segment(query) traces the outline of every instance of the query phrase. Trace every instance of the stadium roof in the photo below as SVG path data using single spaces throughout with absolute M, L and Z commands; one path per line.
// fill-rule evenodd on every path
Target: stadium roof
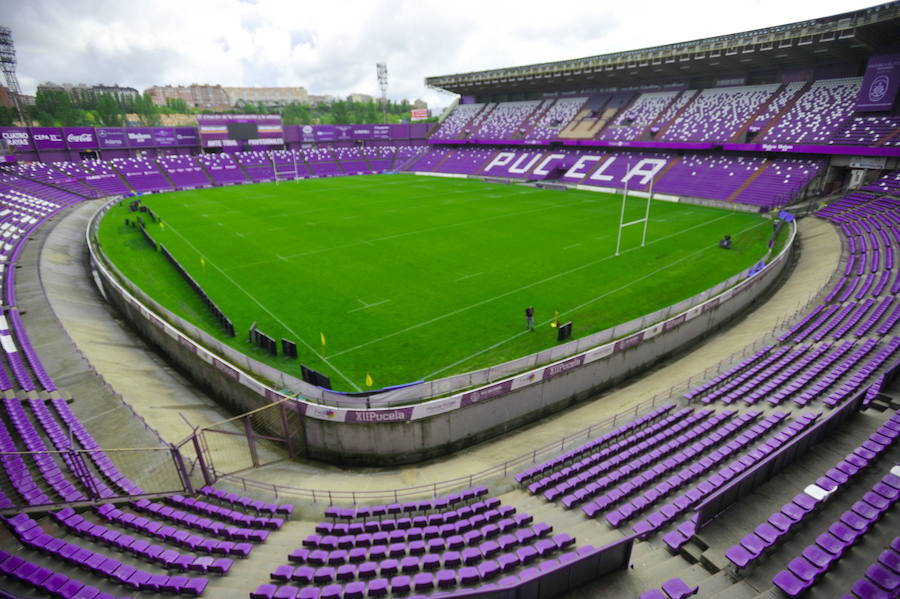
M 426 85 L 465 95 L 492 92 L 519 93 L 576 90 L 656 83 L 689 78 L 701 75 L 707 77 L 756 70 L 770 70 L 783 66 L 814 66 L 862 61 L 872 54 L 873 50 L 894 45 L 900 37 L 900 0 L 853 12 L 739 33 L 642 49 L 561 61 L 425 78 Z

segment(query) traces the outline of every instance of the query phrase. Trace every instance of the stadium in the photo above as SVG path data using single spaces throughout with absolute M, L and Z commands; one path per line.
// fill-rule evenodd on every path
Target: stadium
M 898 394 L 900 203 L 900 1 L 848 13 L 711 38 L 570 60 L 429 77 L 427 85 L 459 96 L 436 123 L 288 125 L 277 115 L 198 114 L 196 127 L 0 126 L 1 342 L 0 597 L 87 599 L 184 595 L 229 599 L 496 598 L 888 598 L 900 596 L 900 398 Z

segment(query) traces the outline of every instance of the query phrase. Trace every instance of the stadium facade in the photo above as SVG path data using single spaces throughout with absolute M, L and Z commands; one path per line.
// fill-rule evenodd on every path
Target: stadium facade
M 8 525 L 0 555 L 1 586 L 14 596 L 107 597 L 134 591 L 253 598 L 435 595 L 465 597 L 739 596 L 890 597 L 898 592 L 899 406 L 896 386 L 900 232 L 900 3 L 892 2 L 861 11 L 710 39 L 574 60 L 428 78 L 428 84 L 461 94 L 460 100 L 434 128 L 361 126 L 300 128 L 240 117 L 183 129 L 3 128 L 0 134 L 12 151 L 0 171 L 3 291 L 0 440 L 4 452 L 0 504 Z M 492 467 L 429 485 L 366 492 L 311 489 L 302 479 L 266 480 L 259 453 L 329 459 L 394 452 L 432 458 L 431 436 L 440 451 L 456 450 L 501 431 L 511 438 L 537 433 L 511 429 L 586 397 L 598 387 L 599 363 L 628 374 L 673 352 L 670 337 L 687 344 L 761 301 L 774 283 L 805 265 L 803 246 L 793 242 L 761 269 L 643 327 L 538 364 L 523 373 L 511 369 L 474 387 L 388 391 L 382 396 L 406 405 L 348 407 L 317 386 L 298 398 L 268 386 L 174 322 L 112 273 L 87 233 L 92 281 L 144 333 L 238 411 L 252 407 L 241 398 L 255 392 L 261 410 L 179 442 L 152 436 L 129 417 L 121 426 L 153 446 L 116 452 L 107 444 L 120 437 L 101 421 L 103 386 L 74 398 L 63 383 L 73 348 L 36 350 L 34 340 L 65 334 L 47 313 L 34 242 L 77 213 L 107 209 L 112 200 L 182 189 L 396 170 L 545 186 L 637 192 L 674 202 L 701 203 L 781 215 L 807 244 L 832 234 L 838 259 L 824 288 L 755 344 L 703 376 L 555 442 L 519 455 L 492 455 Z M 262 544 L 289 531 L 297 534 L 296 549 L 276 559 L 259 557 Z M 238 451 L 213 439 L 240 438 Z

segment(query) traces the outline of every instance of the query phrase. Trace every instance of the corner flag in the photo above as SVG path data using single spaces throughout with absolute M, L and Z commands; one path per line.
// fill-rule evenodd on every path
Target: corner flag
M 205 270 L 206 262 L 204 257 L 202 255 L 200 258 L 200 263 L 202 268 Z
M 326 345 L 326 339 L 324 333 L 325 332 L 320 332 L 321 345 L 324 346 Z
M 551 327 L 556 328 L 558 327 L 558 320 L 559 314 L 558 310 L 554 310 L 554 317 L 550 324 Z
M 367 387 L 372 387 L 374 383 L 374 382 L 369 372 L 366 373 L 365 383 Z

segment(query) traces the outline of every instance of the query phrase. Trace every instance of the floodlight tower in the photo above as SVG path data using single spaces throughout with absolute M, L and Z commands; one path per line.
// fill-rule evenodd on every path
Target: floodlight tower
M 388 76 L 386 64 L 381 62 L 376 64 L 378 83 L 381 93 L 381 100 L 383 112 L 383 122 L 386 123 L 386 106 L 387 100 L 386 95 L 388 84 Z
M 0 27 L 0 66 L 5 76 L 5 80 L 17 112 L 21 121 L 27 126 L 31 125 L 23 106 L 21 102 L 21 91 L 16 74 L 16 55 L 11 30 L 5 27 Z

